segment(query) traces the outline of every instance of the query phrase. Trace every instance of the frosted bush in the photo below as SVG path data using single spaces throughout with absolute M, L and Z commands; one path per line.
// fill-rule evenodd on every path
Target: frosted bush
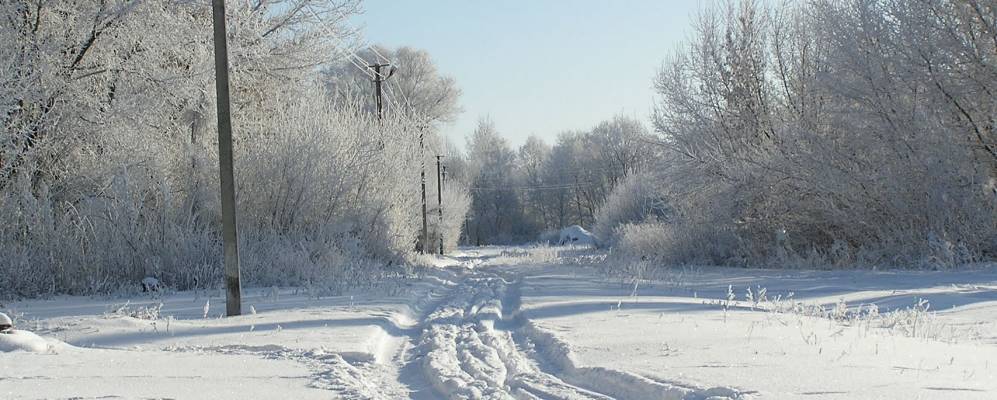
M 435 209 L 430 209 L 428 220 L 428 229 L 431 246 L 430 250 L 438 251 L 440 241 L 442 237 L 444 250 L 448 252 L 456 249 L 460 238 L 466 215 L 471 205 L 471 197 L 469 191 L 458 182 L 445 182 L 442 197 L 444 208 L 442 225 L 439 216 Z
M 287 103 L 288 110 L 274 111 L 272 120 L 245 131 L 236 149 L 239 217 L 243 275 L 247 285 L 301 285 L 313 288 L 316 293 L 335 293 L 350 285 L 369 285 L 388 274 L 406 273 L 403 257 L 413 249 L 418 228 L 416 186 L 409 149 L 415 138 L 403 135 L 397 121 L 378 122 L 372 118 L 331 108 L 321 96 L 306 93 L 300 103 Z M 199 163 L 187 164 L 189 152 L 180 154 L 171 168 L 131 166 L 115 156 L 104 161 L 118 166 L 94 172 L 102 180 L 74 198 L 62 191 L 57 199 L 43 183 L 33 190 L 28 179 L 20 179 L 0 193 L 0 207 L 6 220 L 0 226 L 0 258 L 0 285 L 3 298 L 31 297 L 51 293 L 89 294 L 140 290 L 139 281 L 154 276 L 164 287 L 180 290 L 217 287 L 221 282 L 221 246 L 215 201 L 209 183 L 187 174 Z M 459 202 L 452 211 L 454 221 L 464 219 Z M 450 220 L 447 230 L 459 229 L 459 225 Z
M 613 256 L 624 259 L 649 259 L 659 262 L 666 262 L 671 244 L 670 239 L 670 231 L 664 223 L 645 223 L 643 224 L 625 224 L 616 228 L 614 234 L 618 239 Z
M 796 3 L 726 2 L 705 11 L 694 23 L 697 34 L 667 59 L 654 83 L 659 96 L 653 123 L 664 152 L 654 167 L 657 190 L 669 200 L 669 223 L 661 241 L 619 238 L 618 246 L 645 251 L 647 256 L 676 262 L 816 268 L 856 266 L 871 267 L 947 268 L 997 257 L 997 204 L 992 191 L 997 153 L 993 129 L 981 129 L 978 121 L 991 121 L 994 104 L 993 61 L 971 49 L 992 46 L 983 39 L 994 27 L 978 23 L 971 11 L 983 5 L 981 1 L 885 2 L 822 0 Z M 631 207 L 621 198 L 607 200 L 606 221 L 619 220 Z M 781 240 L 772 233 L 785 232 Z
M 648 174 L 635 174 L 626 177 L 621 184 L 616 186 L 599 209 L 596 215 L 596 222 L 592 232 L 600 239 L 602 245 L 611 246 L 619 240 L 617 228 L 625 224 L 643 223 L 649 219 L 664 221 L 667 214 L 667 207 L 662 194 L 654 185 L 654 177 Z

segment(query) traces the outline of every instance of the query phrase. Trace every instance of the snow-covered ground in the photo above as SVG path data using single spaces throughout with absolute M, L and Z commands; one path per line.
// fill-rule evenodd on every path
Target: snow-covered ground
M 630 282 L 608 282 L 593 270 L 564 266 L 556 268 L 519 268 L 526 284 L 522 289 L 522 309 L 525 317 L 570 343 L 581 364 L 598 365 L 628 371 L 639 371 L 651 379 L 705 385 L 729 385 L 759 398 L 786 399 L 990 399 L 997 398 L 997 327 L 997 269 L 957 272 L 883 272 L 863 271 L 829 272 L 705 268 L 677 270 L 657 282 Z M 763 288 L 765 300 L 758 298 Z
M 245 316 L 219 319 L 225 304 L 218 291 L 123 299 L 63 298 L 17 302 L 0 308 L 16 317 L 17 328 L 40 335 L 34 346 L 0 354 L 0 398 L 330 398 L 723 399 L 996 398 L 997 385 L 991 360 L 997 360 L 997 268 L 949 272 L 802 271 L 701 268 L 661 271 L 648 281 L 608 278 L 599 270 L 600 254 L 576 249 L 492 247 L 460 251 L 420 277 L 342 296 L 317 298 L 293 289 L 262 288 L 245 290 Z M 10 336 L 0 339 L 0 350 L 14 350 Z

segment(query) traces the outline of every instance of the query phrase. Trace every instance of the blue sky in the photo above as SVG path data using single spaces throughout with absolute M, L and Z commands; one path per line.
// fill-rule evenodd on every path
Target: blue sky
M 431 0 L 421 1 L 365 0 L 363 14 L 354 18 L 351 23 L 363 29 L 366 41 L 392 47 L 406 45 L 427 50 L 443 73 L 454 77 L 464 93 L 459 101 L 464 110 L 456 122 L 444 128 L 444 133 L 459 145 L 472 132 L 480 117 L 488 116 L 495 122 L 499 131 L 515 145 L 522 144 L 530 134 L 535 134 L 552 144 L 559 132 L 571 129 L 587 129 L 599 122 L 621 113 L 647 119 L 653 104 L 652 79 L 664 59 L 688 35 L 691 18 L 701 6 L 697 0 L 547 0 L 483 1 Z

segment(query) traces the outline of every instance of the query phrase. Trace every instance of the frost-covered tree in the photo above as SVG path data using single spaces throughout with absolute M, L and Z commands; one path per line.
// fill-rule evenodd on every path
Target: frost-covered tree
M 522 191 L 522 195 L 526 217 L 538 222 L 538 227 L 545 231 L 559 228 L 554 224 L 553 206 L 549 188 L 545 184 L 547 183 L 545 171 L 551 150 L 550 146 L 532 134 L 518 150 L 518 162 L 522 177 L 522 184 L 531 189 Z
M 471 213 L 472 219 L 491 222 L 488 224 L 471 224 L 469 230 L 471 243 L 493 243 L 497 240 L 506 241 L 535 241 L 544 233 L 572 225 L 591 226 L 595 221 L 596 214 L 613 188 L 627 177 L 645 168 L 653 158 L 654 150 L 646 145 L 653 139 L 643 124 L 633 118 L 618 116 L 611 120 L 600 123 L 590 131 L 563 132 L 552 146 L 535 137 L 531 137 L 515 152 L 494 131 L 494 125 L 484 120 L 469 141 L 468 161 L 469 165 L 468 181 L 472 183 L 474 203 Z M 488 233 L 484 228 L 498 227 L 499 231 Z
M 997 231 L 997 206 L 993 192 L 993 119 L 994 45 L 994 6 L 988 2 L 932 0 L 915 1 L 857 0 L 777 4 L 734 0 L 704 11 L 695 22 L 695 36 L 671 56 L 654 82 L 660 95 L 654 121 L 663 152 L 652 173 L 676 214 L 667 225 L 673 262 L 752 263 L 951 265 L 994 257 Z
M 60 1 L 12 1 L 0 3 L 5 23 L 0 24 L 0 115 L 0 242 L 0 285 L 6 298 L 53 292 L 92 293 L 131 288 L 145 276 L 155 276 L 165 285 L 176 288 L 212 287 L 221 283 L 215 147 L 211 11 L 209 4 L 183 1 L 141 2 L 110 0 L 84 2 Z M 380 120 L 354 111 L 363 105 L 338 103 L 321 90 L 320 68 L 341 55 L 337 47 L 357 38 L 341 21 L 358 10 L 354 0 L 251 1 L 231 3 L 228 13 L 238 211 L 242 233 L 244 273 L 248 284 L 296 284 L 322 289 L 369 283 L 380 275 L 401 271 L 384 266 L 401 264 L 414 247 L 420 225 L 418 213 L 418 141 L 410 121 L 399 113 Z
M 468 155 L 470 166 L 471 191 L 473 196 L 467 231 L 469 241 L 476 244 L 505 243 L 522 239 L 523 230 L 521 214 L 522 210 L 516 190 L 515 167 L 516 155 L 504 138 L 500 136 L 494 123 L 488 119 L 481 119 L 476 129 L 468 141 Z

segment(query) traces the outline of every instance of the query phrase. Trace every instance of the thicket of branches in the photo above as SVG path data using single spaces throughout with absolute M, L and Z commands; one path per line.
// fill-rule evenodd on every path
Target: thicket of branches
M 468 185 L 473 198 L 466 223 L 465 240 L 470 244 L 502 244 L 557 239 L 557 229 L 573 225 L 593 226 L 600 208 L 616 185 L 647 168 L 655 153 L 651 134 L 639 120 L 624 116 L 618 116 L 583 132 L 563 132 L 552 146 L 534 135 L 518 148 L 513 148 L 501 135 L 493 122 L 484 118 L 468 140 L 467 154 L 455 151 L 449 156 L 454 172 L 454 178 Z
M 419 184 L 420 188 L 417 198 L 421 207 L 421 185 L 425 182 L 427 225 L 425 250 L 421 238 L 417 242 L 416 249 L 434 252 L 438 250 L 441 240 L 445 249 L 454 250 L 457 246 L 466 213 L 471 200 L 465 181 L 448 179 L 443 186 L 442 201 L 445 209 L 440 219 L 439 180 L 437 176 L 437 156 L 449 154 L 448 144 L 438 132 L 441 124 L 452 122 L 461 111 L 457 101 L 461 93 L 454 79 L 439 73 L 428 52 L 410 47 L 391 49 L 376 45 L 359 50 L 351 60 L 332 65 L 323 70 L 322 77 L 335 102 L 350 104 L 358 103 L 360 109 L 369 114 L 376 114 L 376 99 L 371 94 L 371 74 L 357 67 L 361 60 L 390 61 L 391 66 L 382 71 L 385 76 L 383 103 L 389 104 L 394 116 L 402 121 L 406 136 L 416 141 L 411 148 L 419 165 L 411 165 L 418 176 L 405 184 Z M 421 209 L 418 212 L 421 237 Z M 444 166 L 451 161 L 444 157 Z
M 654 256 L 667 263 L 834 265 L 950 266 L 997 257 L 997 35 L 997 3 L 985 0 L 863 0 L 792 2 L 781 5 L 745 0 L 706 10 L 695 20 L 693 37 L 665 63 L 655 82 L 660 97 L 653 124 L 665 151 L 653 171 L 653 183 L 668 205 L 669 216 L 643 225 L 621 225 L 615 229 L 621 248 L 638 256 Z
M 52 293 L 90 294 L 137 287 L 141 278 L 152 275 L 171 288 L 182 289 L 215 287 L 221 284 L 217 157 L 210 3 L 178 1 L 133 2 L 123 1 L 14 1 L 0 2 L 0 241 L 0 297 L 24 297 Z M 248 285 L 300 285 L 335 291 L 344 284 L 363 285 L 385 274 L 401 272 L 398 267 L 414 249 L 421 229 L 418 173 L 421 160 L 415 113 L 395 106 L 381 122 L 359 102 L 344 98 L 326 83 L 332 78 L 320 72 L 331 59 L 345 60 L 341 51 L 358 38 L 342 21 L 359 10 L 355 0 L 230 1 L 228 13 L 238 211 L 244 279 Z M 425 82 L 453 82 L 435 75 L 427 58 L 422 60 Z M 456 108 L 454 95 L 438 104 L 438 109 Z M 467 199 L 466 192 L 455 185 L 448 196 Z M 434 125 L 421 126 L 427 136 L 435 139 Z M 445 230 L 460 224 L 444 220 Z
M 245 278 L 249 285 L 294 284 L 335 291 L 341 283 L 363 284 L 393 272 L 420 246 L 422 170 L 425 174 L 430 246 L 454 247 L 462 231 L 465 243 L 488 244 L 529 241 L 571 224 L 591 228 L 619 253 L 674 263 L 840 266 L 863 265 L 948 266 L 997 257 L 997 4 L 983 0 L 818 0 L 775 5 L 752 0 L 734 1 L 701 12 L 691 38 L 667 60 L 654 82 L 659 95 L 651 133 L 638 119 L 619 116 L 583 132 L 564 132 L 550 145 L 535 137 L 514 149 L 486 119 L 469 138 L 466 154 L 440 138 L 438 128 L 458 114 L 456 83 L 438 72 L 428 54 L 417 49 L 372 47 L 351 55 L 359 36 L 343 23 L 359 6 L 356 0 L 252 1 L 229 3 L 229 43 L 235 135 L 237 195 Z M 210 6 L 199 2 L 102 0 L 89 2 L 12 0 L 0 6 L 0 297 L 21 297 L 52 293 L 102 293 L 136 285 L 145 275 L 177 289 L 218 286 L 221 280 Z M 391 61 L 398 70 L 385 84 L 385 117 L 377 120 L 366 61 Z M 444 218 L 437 218 L 435 155 L 445 155 Z

